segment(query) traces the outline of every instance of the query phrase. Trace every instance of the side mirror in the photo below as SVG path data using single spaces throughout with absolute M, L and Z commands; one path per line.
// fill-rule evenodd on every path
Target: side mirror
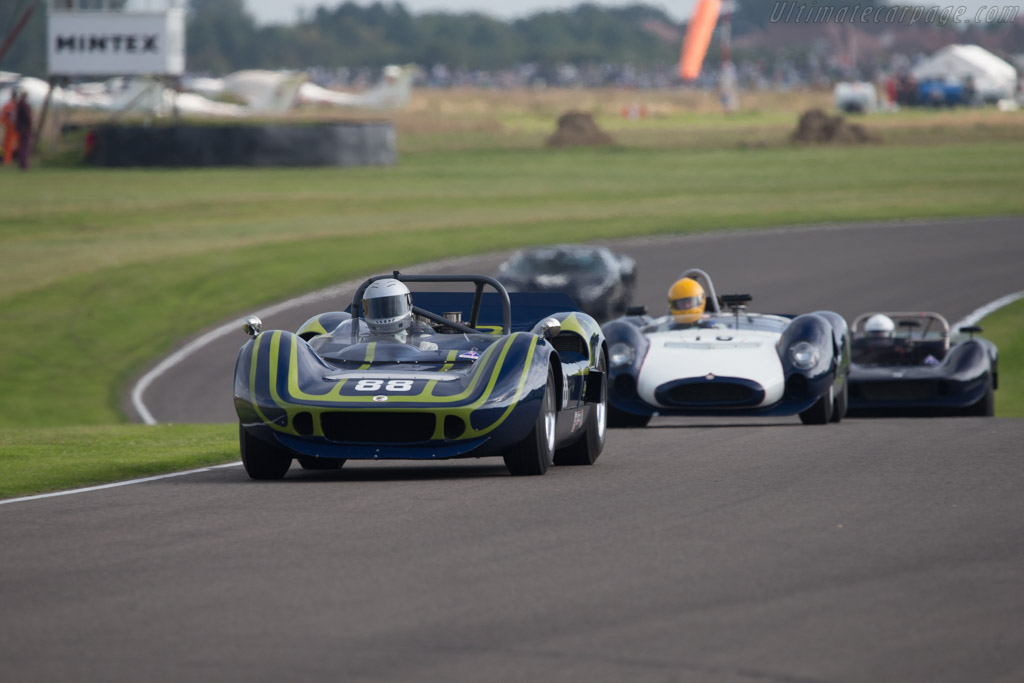
M 978 325 L 972 325 L 959 328 L 960 333 L 968 333 L 973 340 L 974 334 L 983 332 L 982 326 Z
M 561 324 L 556 318 L 548 318 L 540 323 L 540 333 L 543 338 L 550 339 L 558 336 L 561 331 Z
M 262 322 L 258 316 L 247 316 L 243 322 L 242 330 L 247 335 L 251 337 L 257 336 L 262 330 Z
M 647 315 L 648 311 L 646 305 L 637 305 L 635 306 L 628 306 L 625 311 L 625 315 L 630 317 L 641 316 Z

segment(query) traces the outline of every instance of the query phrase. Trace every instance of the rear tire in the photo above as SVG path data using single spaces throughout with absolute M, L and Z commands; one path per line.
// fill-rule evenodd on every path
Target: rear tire
M 250 478 L 256 480 L 279 480 L 283 478 L 291 465 L 292 457 L 286 452 L 250 435 L 240 424 L 239 431 L 241 458 L 245 469 Z
M 605 381 L 602 390 L 601 399 L 599 403 L 591 405 L 585 433 L 574 443 L 556 453 L 554 459 L 554 464 L 561 466 L 585 466 L 594 464 L 603 450 L 606 441 L 607 421 L 607 382 Z M 599 372 L 606 373 L 606 362 L 602 352 L 598 366 Z
M 828 423 L 832 417 L 834 399 L 834 389 L 831 384 L 827 393 L 819 398 L 811 407 L 799 414 L 800 419 L 803 424 L 814 425 L 823 425 Z
M 973 416 L 990 417 L 994 416 L 994 392 L 991 379 L 989 379 L 984 396 L 974 404 L 964 409 L 964 415 L 969 416 Z
M 301 455 L 295 457 L 303 470 L 332 470 L 339 469 L 344 466 L 346 459 L 334 458 L 321 458 Z
M 610 428 L 636 428 L 645 427 L 652 417 L 648 415 L 642 416 L 629 413 L 620 410 L 609 404 L 608 409 L 607 426 Z
M 529 434 L 523 441 L 507 450 L 503 456 L 506 467 L 513 476 L 532 476 L 543 475 L 553 462 L 557 414 L 555 406 L 555 385 L 553 373 L 549 367 L 545 389 L 537 419 L 533 428 Z

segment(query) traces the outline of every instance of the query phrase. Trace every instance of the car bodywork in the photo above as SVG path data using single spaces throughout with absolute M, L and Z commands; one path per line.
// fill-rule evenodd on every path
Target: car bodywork
M 884 338 L 871 337 L 864 328 L 866 322 L 875 312 L 858 315 L 852 326 L 853 339 L 850 381 L 850 410 L 852 415 L 875 416 L 921 416 L 970 415 L 989 416 L 994 414 L 994 391 L 998 385 L 998 350 L 990 340 L 975 336 L 982 329 L 977 326 L 964 327 L 953 336 L 946 318 L 935 312 L 884 312 L 896 325 L 895 335 Z
M 600 321 L 623 314 L 631 301 L 636 280 L 636 261 L 629 256 L 615 253 L 606 247 L 590 245 L 558 245 L 546 247 L 537 247 L 520 250 L 499 266 L 496 276 L 511 292 L 561 292 L 569 295 L 583 311 Z
M 244 455 L 246 439 L 257 448 L 278 453 L 283 458 L 297 457 L 304 467 L 322 458 L 339 465 L 348 459 L 439 459 L 510 454 L 529 435 L 536 422 L 551 381 L 554 393 L 554 449 L 572 447 L 600 419 L 600 447 L 603 443 L 605 386 L 603 336 L 597 321 L 575 309 L 568 297 L 510 296 L 498 282 L 485 276 L 421 276 L 396 274 L 368 279 L 357 291 L 349 311 L 333 311 L 314 316 L 295 333 L 282 330 L 259 331 L 239 350 L 234 379 L 234 400 Z M 476 285 L 475 292 L 415 292 L 413 309 L 426 331 L 415 345 L 370 335 L 361 318 L 361 295 L 367 284 L 382 277 L 395 277 L 407 283 L 469 282 Z M 561 449 L 553 458 L 558 465 Z
M 602 326 L 609 346 L 609 426 L 642 426 L 654 415 L 800 415 L 803 422 L 815 424 L 841 420 L 845 413 L 850 340 L 845 320 L 835 312 L 822 311 L 793 317 L 751 313 L 745 310 L 750 295 L 725 295 L 721 301 L 729 310 L 724 312 L 709 276 L 703 270 L 691 269 L 682 275 L 702 282 L 710 310 L 697 325 L 677 326 L 670 315 L 655 320 L 645 315 L 627 316 Z

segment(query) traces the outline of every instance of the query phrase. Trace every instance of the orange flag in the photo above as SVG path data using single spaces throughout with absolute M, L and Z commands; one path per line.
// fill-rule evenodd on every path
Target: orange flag
M 682 46 L 679 68 L 679 75 L 685 80 L 693 80 L 697 78 L 710 43 L 711 37 L 719 16 L 721 5 L 721 0 L 700 0 L 690 20 Z

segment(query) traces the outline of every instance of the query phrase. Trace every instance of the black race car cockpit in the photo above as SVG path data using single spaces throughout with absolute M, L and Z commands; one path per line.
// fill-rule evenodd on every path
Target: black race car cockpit
M 894 328 L 892 335 L 876 336 L 865 330 L 866 321 L 877 313 L 861 314 L 852 324 L 852 363 L 868 366 L 904 365 L 938 365 L 950 350 L 950 328 L 946 318 L 935 312 L 886 312 L 882 314 L 893 320 Z

